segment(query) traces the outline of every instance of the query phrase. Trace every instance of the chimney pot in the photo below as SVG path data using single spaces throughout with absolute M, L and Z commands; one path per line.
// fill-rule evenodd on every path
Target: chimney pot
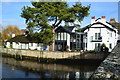
M 95 15 L 94 17 L 91 18 L 94 19 L 95 19 Z
M 102 18 L 106 18 L 106 16 L 102 16 Z
M 95 16 L 94 16 L 92 17 L 91 18 L 91 24 L 95 23 Z

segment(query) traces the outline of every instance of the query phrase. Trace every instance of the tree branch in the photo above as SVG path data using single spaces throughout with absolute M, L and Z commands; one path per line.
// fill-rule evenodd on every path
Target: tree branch
M 57 16 L 54 18 L 56 19 L 54 24 L 53 25 L 54 27 L 57 22 Z
M 54 28 L 58 26 L 62 21 L 61 19 L 54 27 Z

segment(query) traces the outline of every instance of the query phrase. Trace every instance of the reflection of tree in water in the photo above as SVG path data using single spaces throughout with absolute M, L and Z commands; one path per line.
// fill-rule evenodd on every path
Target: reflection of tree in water
M 7 66 L 8 64 L 11 68 L 14 67 L 14 69 L 16 72 L 19 71 L 23 71 L 25 76 L 26 77 L 30 77 L 32 73 L 32 75 L 37 75 L 41 78 L 61 78 L 59 79 L 66 78 L 84 78 L 91 75 L 90 73 L 89 75 L 89 72 L 93 72 L 97 67 L 96 65 L 89 65 L 88 63 L 86 64 L 82 64 L 84 63 L 74 65 L 72 64 L 56 64 L 48 63 L 50 64 L 45 63 L 41 63 L 28 61 L 22 60 L 23 61 L 16 60 L 12 58 L 3 58 L 3 63 L 7 63 Z
M 29 75 L 29 71 L 27 70 L 25 70 L 25 76 L 28 77 Z

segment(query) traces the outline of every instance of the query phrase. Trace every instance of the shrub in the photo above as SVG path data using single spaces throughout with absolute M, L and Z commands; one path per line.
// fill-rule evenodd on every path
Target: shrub
M 11 44 L 10 47 L 11 48 L 13 48 Z
M 109 50 L 109 48 L 107 46 L 105 49 L 105 52 L 108 52 Z
M 72 49 L 71 52 L 75 52 L 75 49 Z
M 106 52 L 110 51 L 109 50 L 108 46 L 107 48 L 106 45 L 104 43 L 102 44 L 100 49 L 102 50 L 100 51 Z

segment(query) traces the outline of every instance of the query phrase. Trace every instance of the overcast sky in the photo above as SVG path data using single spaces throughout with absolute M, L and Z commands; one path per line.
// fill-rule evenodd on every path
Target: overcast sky
M 2 6 L 1 4 L 0 7 L 2 10 L 2 14 L 0 14 L 1 15 L 3 16 L 0 16 L 0 25 L 1 23 L 3 27 L 6 27 L 8 25 L 15 25 L 19 27 L 20 29 L 24 29 L 26 28 L 25 19 L 20 17 L 21 12 L 22 12 L 21 10 L 23 6 L 31 6 L 31 3 L 29 2 L 2 2 Z M 101 17 L 102 16 L 106 16 L 108 22 L 110 19 L 111 18 L 115 18 L 117 22 L 118 20 L 118 2 L 83 2 L 81 3 L 85 6 L 89 4 L 91 4 L 91 7 L 89 13 L 90 11 L 90 15 L 89 16 L 84 18 L 83 23 L 80 25 L 83 27 L 86 25 L 90 24 L 91 17 L 94 16 L 97 18 Z M 69 6 L 70 5 L 74 4 L 74 2 L 69 2 Z

